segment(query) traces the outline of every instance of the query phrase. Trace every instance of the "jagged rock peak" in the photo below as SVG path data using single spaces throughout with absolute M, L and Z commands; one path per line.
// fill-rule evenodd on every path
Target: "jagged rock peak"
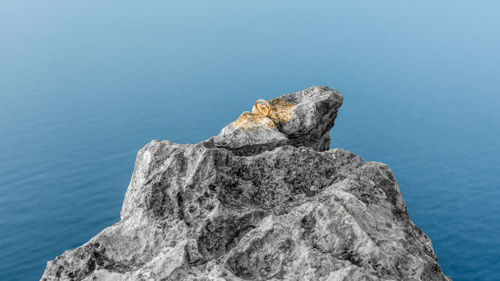
M 325 87 L 313 87 L 301 92 L 286 95 L 270 101 L 272 112 L 268 118 L 248 112 L 224 128 L 218 136 L 197 144 L 178 144 L 167 141 L 152 141 L 138 152 L 134 170 L 122 207 L 120 221 L 106 228 L 82 246 L 65 252 L 48 263 L 41 280 L 186 280 L 190 281 L 307 280 L 314 281 L 349 280 L 451 280 L 442 273 L 429 238 L 411 221 L 395 178 L 390 168 L 381 163 L 364 161 L 358 156 L 342 149 L 327 149 L 328 135 L 343 99 L 338 92 Z
M 329 131 L 333 126 L 339 109 L 343 101 L 342 95 L 336 90 L 323 86 L 315 86 L 299 92 L 287 94 L 271 100 L 270 104 L 272 109 L 269 117 L 263 117 L 253 108 L 252 112 L 245 112 L 235 121 L 223 128 L 219 135 L 211 139 L 215 146 L 231 149 L 236 153 L 246 155 L 272 149 L 279 146 L 287 145 L 311 147 L 316 150 L 321 151 L 329 149 L 330 143 Z

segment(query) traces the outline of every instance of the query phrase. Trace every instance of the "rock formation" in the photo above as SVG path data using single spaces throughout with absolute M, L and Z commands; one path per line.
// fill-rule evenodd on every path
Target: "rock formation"
M 219 135 L 197 144 L 178 144 L 167 141 L 152 141 L 139 151 L 131 181 L 124 199 L 120 221 L 107 228 L 77 249 L 66 251 L 48 264 L 41 280 L 234 280 L 450 280 L 441 270 L 429 238 L 411 221 L 392 170 L 382 163 L 364 161 L 358 156 L 342 149 L 330 149 L 329 131 L 332 127 L 343 99 L 338 91 L 325 87 L 313 87 L 300 92 L 284 95 L 271 101 L 272 113 L 268 118 L 252 112 L 245 112 L 234 122 L 226 126 Z

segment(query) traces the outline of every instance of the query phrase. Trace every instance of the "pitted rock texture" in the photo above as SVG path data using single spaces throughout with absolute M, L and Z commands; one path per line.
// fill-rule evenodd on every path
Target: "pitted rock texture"
M 292 119 L 275 127 L 285 138 L 281 142 L 270 136 L 269 143 L 244 143 L 238 136 L 248 141 L 247 135 L 264 134 L 265 130 L 253 130 L 230 128 L 216 137 L 197 144 L 176 144 L 169 141 L 153 141 L 140 150 L 136 160 L 134 172 L 123 203 L 120 221 L 104 230 L 79 248 L 66 251 L 48 264 L 41 280 L 189 280 L 193 281 L 294 280 L 450 280 L 441 270 L 428 237 L 412 223 L 392 171 L 382 163 L 364 161 L 358 156 L 342 149 L 324 149 L 325 135 L 332 126 L 342 99 L 338 92 L 324 87 L 314 87 L 301 92 L 280 97 L 295 105 Z

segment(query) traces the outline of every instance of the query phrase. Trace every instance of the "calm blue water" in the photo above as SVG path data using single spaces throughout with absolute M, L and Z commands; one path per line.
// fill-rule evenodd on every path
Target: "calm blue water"
M 406 1 L 342 1 L 348 4 L 314 1 L 199 1 L 2 1 L 0 5 L 0 280 L 39 280 L 47 262 L 67 249 L 81 245 L 104 228 L 119 220 L 119 213 L 138 150 L 152 139 L 167 139 L 182 143 L 196 143 L 218 133 L 224 125 L 234 120 L 258 98 L 269 98 L 315 85 L 326 85 L 337 88 L 343 93 L 345 101 L 333 132 L 333 147 L 343 147 L 369 160 L 386 162 L 395 172 L 412 218 L 431 238 L 444 272 L 456 280 L 500 280 L 500 16 L 500 3 L 496 1 L 421 1 L 411 4 Z

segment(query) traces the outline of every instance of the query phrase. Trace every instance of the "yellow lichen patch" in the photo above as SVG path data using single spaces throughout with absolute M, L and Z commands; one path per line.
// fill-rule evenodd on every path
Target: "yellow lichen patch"
M 271 129 L 275 127 L 277 127 L 276 126 L 273 121 L 269 118 L 268 117 L 264 117 L 258 114 L 250 112 L 243 112 L 237 120 L 233 122 L 233 124 L 236 128 L 243 129 L 250 129 L 267 128 Z
M 270 103 L 272 108 L 271 112 L 270 117 L 277 125 L 279 125 L 283 123 L 287 123 L 292 117 L 293 119 L 293 111 L 295 107 L 295 105 L 289 102 L 280 99 L 280 98 L 276 98 L 270 101 Z
M 259 114 L 255 107 L 252 108 L 252 112 L 243 112 L 240 116 L 233 124 L 237 128 L 241 129 L 245 128 L 246 129 L 269 128 L 274 128 L 280 125 L 289 121 L 293 116 L 293 110 L 295 107 L 295 105 L 289 102 L 277 98 L 268 102 L 271 106 L 271 112 L 269 116 L 265 117 Z M 256 105 L 261 109 L 261 112 L 266 112 L 267 110 L 265 104 L 260 103 Z

